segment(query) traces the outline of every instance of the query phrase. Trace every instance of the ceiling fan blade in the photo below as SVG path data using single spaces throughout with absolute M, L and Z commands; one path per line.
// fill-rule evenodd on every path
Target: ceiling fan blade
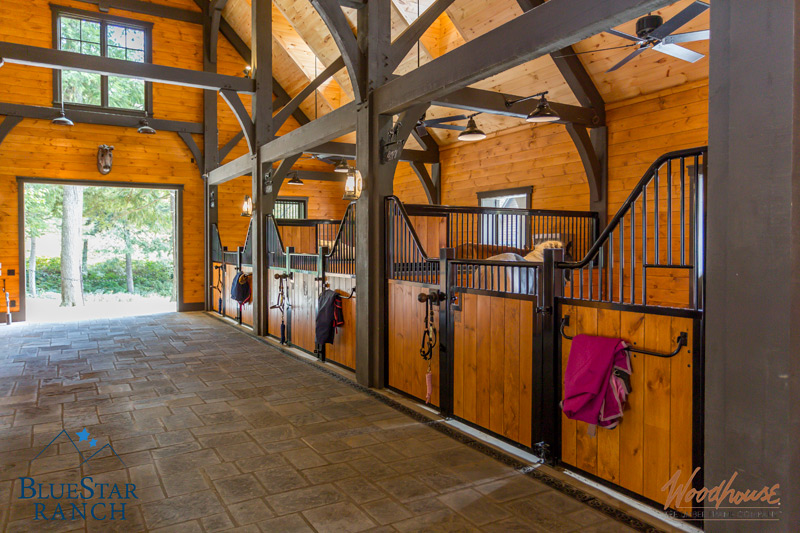
M 616 70 L 623 66 L 643 52 L 648 48 L 644 46 L 637 49 L 615 65 L 613 67 L 606 71 L 608 73 Z
M 710 37 L 710 30 L 698 30 L 700 31 L 689 32 L 681 34 L 675 34 L 666 36 L 662 41 L 662 43 L 669 44 L 673 44 L 698 41 L 703 40 L 708 40 Z
M 456 116 L 451 116 L 439 118 L 429 119 L 423 121 L 423 125 L 430 126 L 448 122 L 458 121 L 463 120 L 467 120 L 468 117 L 464 115 L 458 115 Z
M 610 30 L 605 30 L 605 32 L 622 38 L 636 42 L 642 41 L 639 38 L 613 29 L 608 29 Z
M 466 129 L 466 126 L 447 124 L 441 124 L 437 125 L 430 126 L 431 128 L 440 129 L 453 130 L 458 131 L 462 131 Z
M 650 37 L 656 39 L 661 40 L 707 10 L 709 5 L 698 0 L 693 3 L 652 32 L 650 33 Z
M 703 58 L 704 55 L 688 49 L 672 44 L 659 43 L 652 48 L 655 50 L 688 62 L 693 63 Z

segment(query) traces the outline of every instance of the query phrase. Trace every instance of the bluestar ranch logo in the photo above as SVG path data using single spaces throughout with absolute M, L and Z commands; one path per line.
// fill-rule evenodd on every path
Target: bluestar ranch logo
M 34 502 L 34 520 L 76 520 L 89 518 L 100 521 L 105 520 L 125 520 L 126 502 L 139 498 L 135 495 L 136 486 L 132 483 L 97 483 L 89 476 L 83 476 L 78 483 L 37 483 L 33 477 L 20 477 L 21 487 L 19 500 L 39 500 Z M 97 439 L 93 438 L 85 427 L 82 431 L 75 433 L 79 442 L 87 441 L 90 449 L 85 456 L 68 432 L 62 429 L 34 459 L 32 463 L 37 459 L 62 435 L 66 436 L 79 455 L 81 466 L 97 456 L 104 450 L 109 450 L 102 457 L 116 457 L 126 469 L 125 463 L 110 443 L 103 446 L 89 454 L 98 444 Z

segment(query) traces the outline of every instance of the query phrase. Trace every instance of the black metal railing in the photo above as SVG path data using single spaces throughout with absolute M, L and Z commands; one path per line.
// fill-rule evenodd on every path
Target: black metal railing
M 268 254 L 270 267 L 286 268 L 286 256 L 284 246 L 278 228 L 278 224 L 276 220 L 272 215 L 268 215 L 267 220 L 266 241 L 267 245 L 266 247 Z
M 453 290 L 460 291 L 464 289 L 522 295 L 538 296 L 539 274 L 541 265 L 535 263 L 486 260 L 471 260 L 451 259 L 446 263 L 450 269 L 450 283 Z
M 288 253 L 287 255 L 289 260 L 289 267 L 291 271 L 304 272 L 309 272 L 314 273 L 318 271 L 319 255 L 317 254 L 302 254 Z
M 703 309 L 705 179 L 707 163 L 707 146 L 667 153 L 651 165 L 594 244 L 580 260 L 557 262 L 554 268 L 561 269 L 562 296 L 573 299 L 635 305 L 652 305 L 666 307 L 686 307 L 698 310 Z M 661 279 L 648 279 L 648 275 L 669 281 L 668 293 L 663 292 Z
M 353 201 L 348 206 L 341 222 L 336 229 L 337 229 L 332 239 L 328 239 L 323 246 L 328 246 L 330 251 L 324 258 L 324 267 L 326 272 L 340 274 L 355 275 L 356 245 L 356 205 Z M 326 243 L 332 243 L 330 246 Z
M 535 245 L 545 241 L 555 240 L 562 242 L 567 253 L 573 257 L 582 257 L 586 254 L 598 235 L 599 221 L 597 212 L 520 209 L 412 204 L 404 206 L 409 217 L 434 217 L 443 221 L 446 228 L 445 248 L 456 248 L 457 257 L 466 259 L 483 258 L 478 251 L 487 246 L 497 249 L 514 248 L 522 252 L 531 251 Z
M 402 204 L 397 197 L 391 196 L 386 198 L 387 266 L 387 275 L 389 279 L 401 280 L 432 284 L 439 284 L 439 260 L 428 256 Z

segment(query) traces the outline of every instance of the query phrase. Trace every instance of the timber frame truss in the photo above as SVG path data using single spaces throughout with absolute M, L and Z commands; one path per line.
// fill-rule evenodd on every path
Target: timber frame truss
M 356 159 L 365 187 L 357 204 L 356 239 L 359 252 L 356 269 L 358 279 L 357 320 L 369 327 L 358 327 L 356 343 L 357 378 L 364 385 L 383 386 L 386 333 L 381 321 L 386 315 L 384 263 L 385 234 L 383 210 L 384 198 L 392 194 L 392 182 L 397 161 L 407 161 L 419 178 L 431 203 L 441 201 L 441 175 L 438 146 L 427 130 L 416 124 L 431 104 L 472 111 L 525 118 L 536 102 L 521 102 L 510 109 L 504 103 L 515 96 L 470 88 L 471 84 L 550 53 L 580 105 L 550 104 L 559 114 L 580 155 L 589 181 L 592 209 L 599 211 L 603 222 L 607 219 L 607 133 L 604 101 L 570 45 L 646 12 L 664 7 L 675 0 L 517 0 L 524 14 L 399 77 L 393 71 L 434 21 L 454 0 L 437 0 L 391 42 L 391 16 L 389 0 L 310 0 L 338 46 L 340 56 L 293 98 L 272 78 L 272 1 L 251 0 L 252 39 L 249 47 L 221 16 L 227 0 L 196 1 L 201 13 L 137 0 L 79 0 L 100 6 L 101 11 L 114 8 L 204 25 L 204 70 L 200 71 L 122 61 L 0 41 L 0 57 L 9 62 L 58 69 L 73 69 L 204 89 L 204 122 L 199 124 L 151 120 L 155 128 L 179 133 L 196 159 L 206 185 L 206 287 L 210 287 L 210 232 L 218 217 L 215 199 L 219 184 L 242 175 L 252 175 L 252 197 L 254 201 L 253 249 L 254 333 L 266 335 L 267 268 L 264 232 L 283 178 L 303 153 L 318 153 Z M 312 121 L 300 109 L 300 103 L 342 68 L 352 84 L 355 100 Z M 253 69 L 251 78 L 221 75 L 216 72 L 218 35 L 223 35 Z M 54 109 L 0 104 L 0 113 L 7 116 L 0 126 L 0 141 L 23 118 L 54 117 Z M 217 94 L 223 98 L 239 121 L 241 132 L 220 149 L 217 128 Z M 71 117 L 82 122 L 128 126 L 133 119 L 108 113 L 70 112 Z M 248 143 L 248 153 L 221 166 L 221 162 L 242 138 Z M 301 126 L 279 138 L 275 134 L 291 115 Z M 358 9 L 355 35 L 342 10 L 342 6 Z M 355 145 L 334 142 L 338 137 L 356 131 Z M 425 150 L 408 150 L 403 145 L 411 135 Z M 250 114 L 239 97 L 241 93 L 252 95 L 253 102 Z M 203 133 L 203 154 L 191 135 Z

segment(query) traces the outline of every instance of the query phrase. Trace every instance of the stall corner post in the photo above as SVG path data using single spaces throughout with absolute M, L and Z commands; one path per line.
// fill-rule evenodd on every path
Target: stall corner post
M 455 248 L 442 248 L 440 252 L 439 265 L 439 292 L 443 299 L 439 304 L 439 365 L 440 397 L 439 401 L 441 414 L 448 417 L 453 415 L 453 365 L 452 342 L 454 334 L 452 321 L 448 319 L 450 312 L 450 306 L 454 304 L 455 293 L 450 261 L 455 259 Z
M 541 396 L 538 402 L 534 394 L 534 414 L 539 409 L 541 433 L 538 438 L 541 444 L 540 448 L 547 451 L 547 459 L 551 462 L 556 462 L 560 457 L 560 411 L 558 407 L 560 394 L 560 341 L 557 337 L 558 331 L 557 323 L 560 312 L 558 306 L 562 291 L 560 271 L 556 265 L 564 259 L 564 251 L 560 249 L 549 249 L 544 251 L 544 260 L 541 275 L 539 279 L 539 298 L 540 306 L 535 319 L 538 323 L 535 331 L 541 335 L 541 342 L 535 342 L 535 346 L 541 346 L 540 358 L 533 362 L 541 367 L 541 385 L 539 389 Z

